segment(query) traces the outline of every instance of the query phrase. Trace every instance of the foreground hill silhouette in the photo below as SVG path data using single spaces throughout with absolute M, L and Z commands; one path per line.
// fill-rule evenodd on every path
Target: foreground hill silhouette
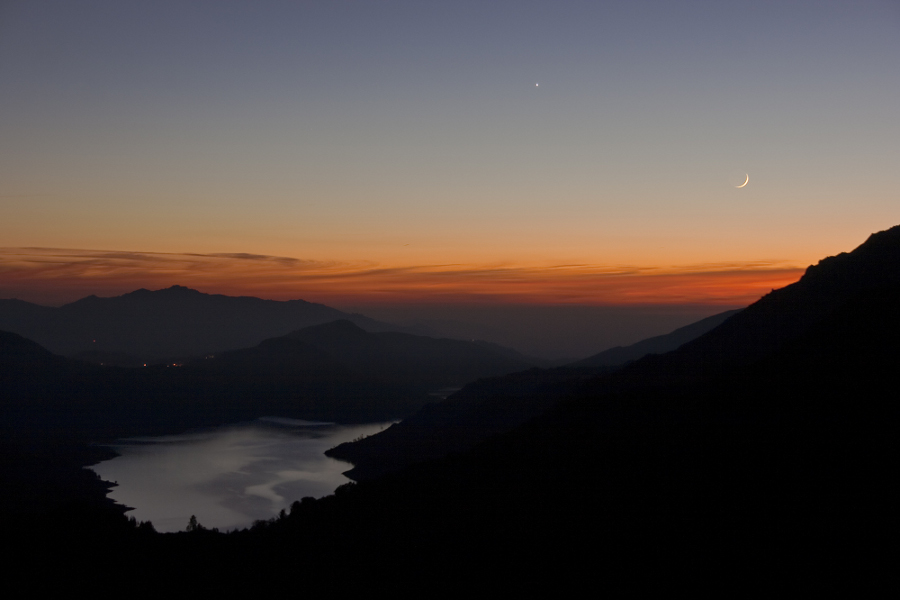
M 816 265 L 810 266 L 798 282 L 772 292 L 730 318 L 708 333 L 667 354 L 647 358 L 630 365 L 608 381 L 610 388 L 634 386 L 668 385 L 675 382 L 688 382 L 735 371 L 779 349 L 790 340 L 796 338 L 855 298 L 900 286 L 900 225 L 872 235 L 854 251 L 823 259 Z
M 305 327 L 341 319 L 350 320 L 368 331 L 396 330 L 393 326 L 356 314 L 349 314 L 330 307 L 301 300 L 280 301 L 207 294 L 178 285 L 155 291 L 141 289 L 121 296 L 106 298 L 90 296 L 58 308 L 41 306 L 18 300 L 0 300 L 0 330 L 13 332 L 33 340 L 55 353 L 67 356 L 79 355 L 93 362 L 119 362 L 126 366 L 136 366 L 144 362 L 197 356 L 254 346 L 263 340 Z
M 652 337 L 624 347 L 620 346 L 614 347 L 571 364 L 570 366 L 595 368 L 600 367 L 612 367 L 619 366 L 644 357 L 649 354 L 660 354 L 672 351 L 713 329 L 743 309 L 735 309 L 716 314 L 675 330 L 668 334 Z
M 129 572 L 136 560 L 162 589 L 186 580 L 199 590 L 258 591 L 262 581 L 277 587 L 307 576 L 341 592 L 355 580 L 362 591 L 376 584 L 389 589 L 485 589 L 485 580 L 495 584 L 491 591 L 565 591 L 568 585 L 630 595 L 647 588 L 668 592 L 686 585 L 751 596 L 753 588 L 834 592 L 840 580 L 864 565 L 866 576 L 849 581 L 855 593 L 892 574 L 897 523 L 897 459 L 896 343 L 900 330 L 900 227 L 876 234 L 854 252 L 821 261 L 796 284 L 774 292 L 706 334 L 669 354 L 644 358 L 619 371 L 583 381 L 545 413 L 507 433 L 490 438 L 469 451 L 409 467 L 394 474 L 339 489 L 333 496 L 294 503 L 289 514 L 241 533 L 218 535 L 208 532 L 139 538 L 136 526 L 111 536 L 128 553 L 99 550 L 108 569 Z M 40 570 L 67 555 L 65 547 L 42 544 L 26 553 Z
M 358 481 L 380 476 L 411 464 L 466 450 L 491 436 L 505 432 L 544 412 L 577 389 L 588 379 L 649 354 L 673 350 L 714 328 L 739 311 L 731 310 L 707 318 L 664 335 L 647 339 L 627 347 L 616 347 L 565 367 L 544 370 L 536 368 L 509 375 L 475 381 L 440 403 L 429 405 L 379 434 L 341 445 L 328 451 L 326 455 L 353 463 L 354 467 L 344 474 Z
M 302 539 L 311 521 L 339 536 L 343 526 L 354 541 L 378 540 L 383 567 L 397 560 L 437 577 L 462 571 L 467 568 L 512 582 L 549 581 L 564 573 L 632 590 L 639 585 L 669 589 L 679 580 L 712 581 L 724 576 L 741 590 L 763 576 L 815 590 L 863 562 L 875 580 L 891 560 L 880 551 L 897 533 L 895 474 L 897 465 L 896 340 L 900 334 L 900 227 L 873 235 L 854 252 L 820 261 L 797 283 L 770 294 L 705 335 L 666 355 L 647 357 L 618 372 L 588 380 L 548 412 L 513 431 L 484 442 L 471 451 L 353 486 L 337 496 L 299 506 L 291 515 L 257 534 L 262 539 Z

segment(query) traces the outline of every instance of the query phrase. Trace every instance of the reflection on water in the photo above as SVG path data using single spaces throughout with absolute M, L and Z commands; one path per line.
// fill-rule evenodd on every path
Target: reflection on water
M 350 468 L 349 464 L 324 456 L 324 451 L 340 443 L 380 431 L 386 424 L 347 426 L 267 417 L 256 422 L 185 435 L 121 440 L 114 448 L 121 456 L 91 467 L 105 480 L 119 483 L 108 495 L 119 503 L 135 508 L 128 514 L 140 521 L 151 521 L 159 532 L 184 530 L 191 515 L 196 515 L 199 523 L 208 528 L 217 527 L 223 530 L 247 527 L 258 519 L 268 519 L 304 496 L 320 497 L 332 493 L 336 487 L 348 481 L 341 473 Z

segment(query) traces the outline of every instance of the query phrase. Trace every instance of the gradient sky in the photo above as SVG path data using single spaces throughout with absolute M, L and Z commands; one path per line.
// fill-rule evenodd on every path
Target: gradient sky
M 861 244 L 870 233 L 900 223 L 900 2 L 884 0 L 816 1 L 439 2 L 27 1 L 0 1 L 0 297 L 54 302 L 180 283 L 208 291 L 313 300 L 346 305 L 425 301 L 602 304 L 669 303 L 747 304 L 769 290 L 797 279 L 806 265 Z

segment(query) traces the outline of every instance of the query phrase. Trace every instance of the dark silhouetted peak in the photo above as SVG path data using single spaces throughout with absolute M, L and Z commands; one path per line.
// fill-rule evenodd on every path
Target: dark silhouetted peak
M 173 294 L 192 295 L 209 295 L 194 289 L 179 285 L 174 285 L 170 287 L 158 291 L 161 292 Z
M 864 244 L 859 247 L 861 248 L 891 247 L 895 250 L 900 246 L 900 224 L 885 230 L 871 234 Z
M 68 304 L 62 306 L 62 308 L 74 307 L 78 307 L 93 306 L 102 301 L 106 300 L 92 294 Z
M 796 283 L 778 290 L 759 301 L 757 305 L 768 301 L 769 296 L 792 297 L 819 304 L 823 303 L 833 305 L 841 304 L 849 298 L 865 291 L 895 286 L 900 284 L 900 225 L 874 234 L 853 251 L 822 259 L 818 264 L 809 267 L 802 278 Z
M 864 294 L 900 286 L 900 225 L 872 235 L 861 245 L 851 252 L 829 257 L 810 267 L 799 281 L 770 293 L 704 335 L 686 344 L 674 352 L 657 358 L 649 357 L 626 369 L 620 379 L 650 383 L 684 378 L 691 379 L 711 375 L 721 369 L 749 363 L 777 350 L 789 340 L 796 338 L 848 302 Z
M 868 287 L 879 286 L 884 283 L 893 284 L 900 276 L 900 225 L 872 234 L 865 242 L 850 253 L 843 253 L 822 259 L 817 265 L 810 266 L 801 280 L 808 283 L 816 282 L 855 284 Z
M 58 308 L 42 307 L 25 303 L 0 300 L 0 330 L 12 331 L 36 341 L 53 352 L 70 356 L 86 352 L 127 354 L 153 361 L 175 357 L 202 356 L 228 350 L 253 347 L 266 339 L 283 336 L 292 331 L 341 319 L 349 319 L 367 330 L 385 331 L 393 329 L 391 325 L 360 316 L 354 316 L 324 305 L 298 300 L 280 301 L 247 296 L 233 296 L 210 294 L 180 285 L 157 290 L 139 289 L 123 295 L 111 297 L 90 296 Z
M 179 298 L 205 296 L 209 297 L 210 295 L 191 288 L 179 285 L 174 285 L 167 288 L 163 288 L 158 290 L 150 290 L 142 288 L 118 297 L 110 298 L 111 299 L 121 298 L 136 299 L 159 297 Z

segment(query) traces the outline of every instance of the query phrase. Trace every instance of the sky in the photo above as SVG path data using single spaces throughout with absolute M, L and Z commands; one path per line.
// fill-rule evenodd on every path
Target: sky
M 706 305 L 709 312 L 750 303 L 766 292 L 796 280 L 810 263 L 861 244 L 869 234 L 900 223 L 900 117 L 900 2 L 884 0 L 739 2 L 729 1 L 304 2 L 155 0 L 151 2 L 0 0 L 0 295 L 56 305 L 92 293 L 103 295 L 181 284 L 210 292 L 304 299 L 364 309 L 408 304 L 573 305 L 583 306 Z

